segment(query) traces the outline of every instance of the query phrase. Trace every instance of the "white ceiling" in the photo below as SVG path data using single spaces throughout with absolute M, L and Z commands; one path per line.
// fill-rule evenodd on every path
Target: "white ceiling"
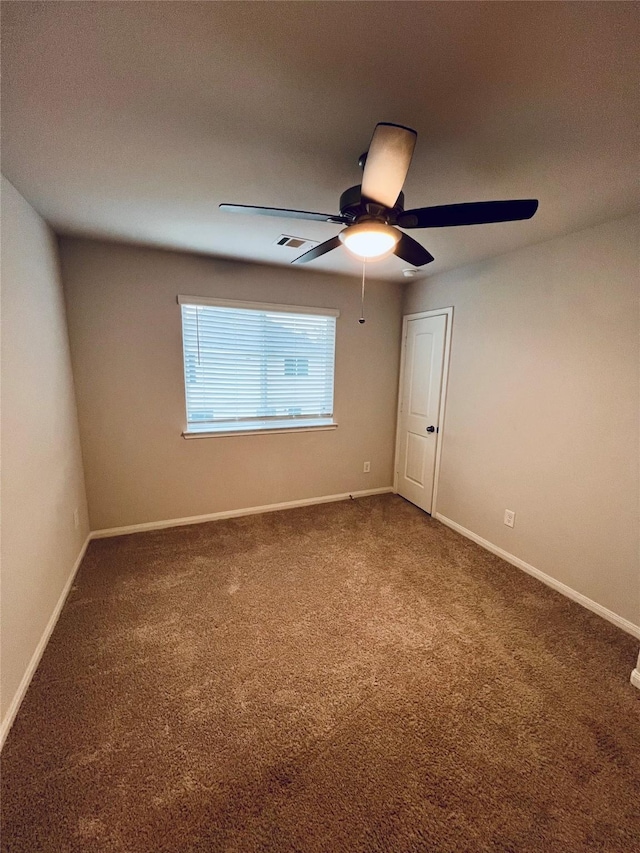
M 406 207 L 514 197 L 539 197 L 540 210 L 530 222 L 412 231 L 437 259 L 423 271 L 430 274 L 632 212 L 639 206 L 637 167 L 639 6 L 634 3 L 589 3 L 395 2 L 43 2 L 3 2 L 2 171 L 60 233 L 89 235 L 285 265 L 296 251 L 272 245 L 281 233 L 323 241 L 338 232 L 338 225 L 223 214 L 216 207 L 226 202 L 337 212 L 340 192 L 359 181 L 358 161 L 378 120 L 402 123 L 418 130 L 418 143 L 405 188 Z M 340 248 L 306 267 L 358 274 L 359 264 Z M 395 257 L 377 264 L 376 277 L 399 278 L 405 264 Z

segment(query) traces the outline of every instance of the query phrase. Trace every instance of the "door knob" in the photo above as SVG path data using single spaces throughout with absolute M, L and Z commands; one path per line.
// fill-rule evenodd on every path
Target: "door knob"
M 432 425 L 428 427 L 427 426 L 426 431 L 429 433 L 434 433 L 435 431 L 435 427 Z

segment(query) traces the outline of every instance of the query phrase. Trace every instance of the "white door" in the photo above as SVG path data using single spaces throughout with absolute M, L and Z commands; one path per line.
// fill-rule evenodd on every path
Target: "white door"
M 406 320 L 406 334 L 403 341 L 403 368 L 399 398 L 400 406 L 397 442 L 397 492 L 402 496 L 428 513 L 432 511 L 433 492 L 437 444 L 439 440 L 441 389 L 442 389 L 447 314 Z

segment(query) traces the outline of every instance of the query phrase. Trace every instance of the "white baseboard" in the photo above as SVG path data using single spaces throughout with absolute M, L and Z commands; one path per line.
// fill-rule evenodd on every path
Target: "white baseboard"
M 357 498 L 393 492 L 392 486 L 304 499 L 253 507 L 219 512 L 196 516 L 178 518 L 92 531 L 90 535 L 91 539 L 112 537 L 140 532 L 175 527 L 269 512 L 292 508 L 346 500 L 350 498 Z
M 557 591 L 607 620 L 636 638 L 640 639 L 640 627 L 580 593 L 517 557 L 509 553 L 455 522 L 437 512 L 434 517 L 447 526 L 473 541 L 487 550 L 536 578 Z
M 631 684 L 635 687 L 640 690 L 640 669 L 634 669 L 631 674 L 631 679 L 630 677 Z
M 54 609 L 26 670 L 14 697 L 0 726 L 0 750 L 1 750 L 13 723 L 52 633 L 55 627 L 89 543 L 92 534 L 89 534 L 84 542 Z

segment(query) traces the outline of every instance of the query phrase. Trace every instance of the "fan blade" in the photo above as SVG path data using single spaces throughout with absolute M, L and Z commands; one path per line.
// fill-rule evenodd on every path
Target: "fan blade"
M 419 228 L 456 226 L 493 223 L 529 219 L 534 215 L 538 207 L 538 200 L 534 199 L 512 200 L 466 203 L 428 207 L 406 211 L 397 217 L 397 225 L 403 228 Z
M 254 214 L 267 216 L 299 219 L 340 223 L 346 224 L 347 220 L 338 214 L 330 214 L 258 206 L 242 205 L 224 203 L 219 205 L 219 209 L 226 212 L 246 214 Z
M 306 263 L 317 258 L 342 245 L 342 244 L 338 236 L 332 238 L 307 251 L 291 262 L 292 264 Z
M 434 261 L 434 257 L 420 244 L 410 236 L 403 233 L 394 250 L 394 254 L 413 266 L 421 266 Z
M 403 126 L 386 123 L 380 123 L 376 125 L 367 155 L 362 182 L 362 197 L 391 209 L 395 204 L 402 189 L 411 161 L 417 137 L 416 131 Z

